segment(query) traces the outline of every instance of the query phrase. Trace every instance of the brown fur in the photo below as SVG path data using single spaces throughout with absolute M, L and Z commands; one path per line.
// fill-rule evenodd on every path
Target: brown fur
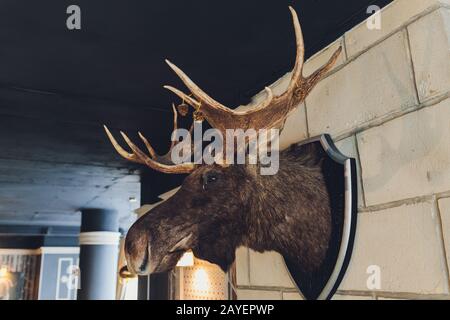
M 280 170 L 275 176 L 260 176 L 258 166 L 233 165 L 225 168 L 215 165 L 199 167 L 186 178 L 180 190 L 171 198 L 142 217 L 130 228 L 126 240 L 126 251 L 129 267 L 136 272 L 142 274 L 167 271 L 173 268 L 178 260 L 185 251 L 191 249 L 197 257 L 219 265 L 223 270 L 227 270 L 234 260 L 236 248 L 243 245 L 260 252 L 271 250 L 277 251 L 296 266 L 301 274 L 313 274 L 324 264 L 331 235 L 331 218 L 330 201 L 322 170 L 322 155 L 312 146 L 307 145 L 301 146 L 294 145 L 280 153 Z M 215 177 L 215 181 L 208 182 L 208 178 Z

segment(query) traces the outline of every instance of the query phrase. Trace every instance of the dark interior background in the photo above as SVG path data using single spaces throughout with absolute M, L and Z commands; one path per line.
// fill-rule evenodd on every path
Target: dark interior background
M 252 96 L 290 70 L 294 59 L 294 36 L 288 5 L 295 6 L 301 20 L 308 57 L 320 50 L 367 17 L 366 8 L 374 3 L 382 7 L 392 1 L 384 0 L 296 0 L 231 0 L 225 1 L 189 0 L 154 0 L 148 1 L 126 0 L 41 0 L 37 1 L 3 0 L 0 4 L 0 246 L 30 246 L 26 240 L 33 236 L 33 246 L 39 246 L 43 243 L 63 243 L 68 236 L 76 236 L 80 221 L 80 207 L 114 208 L 120 211 L 122 229 L 126 230 L 133 218 L 132 211 L 139 206 L 141 198 L 141 178 L 145 175 L 141 199 L 146 203 L 157 201 L 157 195 L 176 185 L 183 177 L 163 175 L 122 161 L 109 144 L 101 126 L 104 122 L 115 130 L 120 129 L 133 133 L 141 129 L 160 152 L 166 152 L 172 127 L 170 103 L 179 101 L 161 86 L 167 83 L 185 89 L 164 62 L 167 57 L 179 66 L 213 97 L 231 107 L 248 103 Z M 66 7 L 76 3 L 81 9 L 81 30 L 67 30 L 66 25 Z

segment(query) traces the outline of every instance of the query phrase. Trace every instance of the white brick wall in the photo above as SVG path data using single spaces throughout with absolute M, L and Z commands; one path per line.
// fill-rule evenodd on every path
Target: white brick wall
M 447 198 L 439 200 L 439 207 L 441 215 L 442 227 L 445 249 L 447 260 L 447 266 L 449 270 L 450 268 L 450 198 Z
M 450 41 L 449 37 L 450 33 L 450 9 L 439 9 L 430 14 L 425 16 L 412 24 L 408 28 L 410 42 L 413 49 L 412 56 L 417 82 L 418 93 L 421 101 L 424 101 L 430 98 L 441 95 L 449 91 L 450 85 Z
M 346 43 L 346 48 L 349 58 L 353 57 L 365 51 L 376 43 L 383 40 L 390 35 L 416 19 L 433 10 L 441 6 L 450 4 L 450 1 L 446 0 L 396 0 L 387 7 L 382 10 L 382 28 L 379 30 L 375 30 L 367 31 L 366 22 L 363 22 L 345 35 Z
M 450 100 L 447 99 L 438 104 L 414 112 L 358 134 L 358 143 L 363 171 L 363 180 L 366 204 L 373 205 L 437 193 L 450 190 Z
M 352 262 L 341 286 L 341 290 L 349 290 L 366 291 L 368 275 L 367 268 L 372 265 L 380 267 L 381 275 L 381 291 L 432 294 L 448 293 L 448 283 L 445 268 L 445 260 L 442 254 L 442 240 L 437 229 L 438 219 L 431 203 L 419 203 L 412 205 L 406 205 L 374 212 L 367 212 L 359 214 L 358 226 Z
M 250 285 L 268 287 L 273 287 L 294 288 L 294 285 L 290 277 L 287 272 L 283 259 L 278 253 L 273 252 L 269 252 L 262 254 L 249 249 L 250 259 Z
M 321 81 L 306 99 L 309 132 L 313 136 L 327 132 L 336 137 L 351 131 L 380 117 L 397 112 L 415 105 L 417 103 L 407 39 L 405 31 L 400 31 L 370 50 L 366 52 L 334 74 Z
M 325 62 L 338 45 L 344 45 L 344 52 L 337 65 L 309 96 L 299 111 L 289 119 L 280 144 L 285 147 L 294 142 L 323 133 L 330 133 L 343 153 L 355 158 L 358 163 L 359 220 L 354 254 L 347 273 L 335 299 L 449 299 L 450 231 L 450 0 L 397 0 L 382 10 L 382 30 L 368 30 L 365 22 L 352 29 L 330 46 L 310 59 L 305 65 L 306 75 Z M 273 298 L 280 299 L 300 299 L 292 285 L 279 256 L 273 253 L 259 254 L 240 247 L 237 257 L 238 298 L 255 299 Z M 380 266 L 381 289 L 369 289 L 367 285 L 369 265 Z M 281 93 L 290 79 L 288 74 L 272 86 L 276 93 Z

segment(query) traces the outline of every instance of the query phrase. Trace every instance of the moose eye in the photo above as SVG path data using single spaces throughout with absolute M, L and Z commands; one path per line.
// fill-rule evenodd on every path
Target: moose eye
M 207 174 L 207 175 L 203 177 L 203 189 L 206 190 L 208 186 L 214 183 L 218 180 L 218 176 L 215 174 Z

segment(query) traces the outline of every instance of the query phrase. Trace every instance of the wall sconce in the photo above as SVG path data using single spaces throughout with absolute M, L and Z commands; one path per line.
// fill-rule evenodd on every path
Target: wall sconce
M 179 267 L 190 267 L 194 266 L 194 256 L 192 251 L 186 251 L 182 257 L 181 257 L 176 266 Z

